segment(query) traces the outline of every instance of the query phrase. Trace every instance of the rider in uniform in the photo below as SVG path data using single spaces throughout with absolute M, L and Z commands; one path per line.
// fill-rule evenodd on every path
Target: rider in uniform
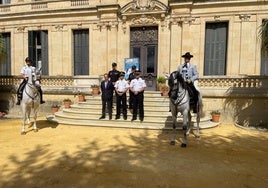
M 133 121 L 137 119 L 137 110 L 139 107 L 139 118 L 141 122 L 144 120 L 144 90 L 146 86 L 146 85 L 145 81 L 141 78 L 140 77 L 140 71 L 136 71 L 135 74 L 135 79 L 132 80 L 130 84 L 130 90 L 134 93 L 133 100 L 133 116 L 131 121 Z
M 34 71 L 35 69 L 36 68 L 31 65 L 32 62 L 30 58 L 28 56 L 25 60 L 26 64 L 23 68 L 22 66 L 21 72 L 20 72 L 22 76 L 23 80 L 20 85 L 17 92 L 17 96 L 18 100 L 16 104 L 16 105 L 20 105 L 20 103 L 22 99 L 23 91 L 27 83 L 29 75 L 30 77 L 33 69 Z M 42 86 L 38 87 L 38 90 L 40 94 L 40 104 L 42 104 L 46 102 L 44 101 L 43 100 L 43 93 L 41 87 Z
M 128 91 L 129 87 L 128 80 L 127 82 L 124 78 L 125 74 L 126 73 L 122 72 L 121 71 L 120 76 L 118 81 L 116 81 L 114 88 L 115 86 L 116 96 L 116 115 L 115 119 L 120 119 L 121 110 L 121 106 L 123 110 L 123 117 L 125 121 L 127 118 L 127 113 L 126 96 L 126 92 Z
M 184 59 L 184 63 L 180 65 L 179 64 L 178 71 L 181 74 L 189 89 L 188 90 L 190 94 L 193 98 L 194 104 L 193 112 L 196 113 L 197 113 L 197 104 L 199 97 L 200 93 L 197 85 L 198 83 L 197 81 L 199 77 L 196 66 L 195 65 L 190 63 L 190 59 L 194 56 L 189 53 L 191 52 L 187 52 L 182 56 Z

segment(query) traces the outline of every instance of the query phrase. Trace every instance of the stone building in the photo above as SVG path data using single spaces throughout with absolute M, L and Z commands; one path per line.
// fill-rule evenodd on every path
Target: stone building
M 0 76 L 18 75 L 26 57 L 29 56 L 33 59 L 36 66 L 42 65 L 42 73 L 44 77 L 67 76 L 74 78 L 78 84 L 87 85 L 98 79 L 100 75 L 110 70 L 112 62 L 117 62 L 119 70 L 123 70 L 125 58 L 139 58 L 140 68 L 148 86 L 147 90 L 156 90 L 156 78 L 166 73 L 174 71 L 182 61 L 181 55 L 189 51 L 194 55 L 192 62 L 197 65 L 201 80 L 201 89 L 206 91 L 203 97 L 219 97 L 221 101 L 230 85 L 234 86 L 237 78 L 241 78 L 246 75 L 255 76 L 253 81 L 241 81 L 245 87 L 252 85 L 256 87 L 263 87 L 263 84 L 259 84 L 259 78 L 268 75 L 268 58 L 263 55 L 260 46 L 261 40 L 258 36 L 259 28 L 263 21 L 268 18 L 268 0 L 263 0 L 0 0 L 0 31 L 6 43 L 7 56 L 0 66 Z M 268 97 L 263 95 L 261 89 L 258 104 L 264 104 L 261 99 Z M 238 93 L 250 96 L 251 90 L 242 90 Z M 209 107 L 215 105 L 215 101 L 209 102 Z

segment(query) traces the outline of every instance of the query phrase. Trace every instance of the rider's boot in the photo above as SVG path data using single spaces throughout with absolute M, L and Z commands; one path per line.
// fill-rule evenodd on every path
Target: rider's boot
M 16 105 L 20 105 L 21 99 L 21 94 L 19 92 L 17 95 L 17 101 Z
M 43 93 L 41 88 L 39 89 L 40 97 L 40 104 L 46 103 L 45 102 L 43 99 Z

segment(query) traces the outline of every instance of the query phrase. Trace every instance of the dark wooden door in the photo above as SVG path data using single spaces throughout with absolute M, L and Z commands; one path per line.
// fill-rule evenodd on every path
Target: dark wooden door
M 142 72 L 142 78 L 145 79 L 147 86 L 146 90 L 156 90 L 157 65 L 158 43 L 158 27 L 156 26 L 152 26 L 148 27 L 132 27 L 130 30 L 130 54 L 131 58 L 139 58 L 140 65 L 140 69 Z

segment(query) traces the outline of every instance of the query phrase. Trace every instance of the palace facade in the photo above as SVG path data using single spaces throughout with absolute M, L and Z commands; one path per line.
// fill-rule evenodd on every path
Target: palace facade
M 258 31 L 263 20 L 268 19 L 268 1 L 260 0 L 133 0 L 2 0 L 0 7 L 0 31 L 6 43 L 7 56 L 1 66 L 0 72 L 2 76 L 9 75 L 19 75 L 20 70 L 24 63 L 25 57 L 29 56 L 33 59 L 36 66 L 42 65 L 42 74 L 49 76 L 92 76 L 101 75 L 111 69 L 112 62 L 118 62 L 118 70 L 123 70 L 125 58 L 139 57 L 140 68 L 150 90 L 155 90 L 156 86 L 155 81 L 156 77 L 174 71 L 182 61 L 181 55 L 188 51 L 194 55 L 192 62 L 197 65 L 200 77 L 215 76 L 262 75 L 268 75 L 267 58 L 262 56 Z

